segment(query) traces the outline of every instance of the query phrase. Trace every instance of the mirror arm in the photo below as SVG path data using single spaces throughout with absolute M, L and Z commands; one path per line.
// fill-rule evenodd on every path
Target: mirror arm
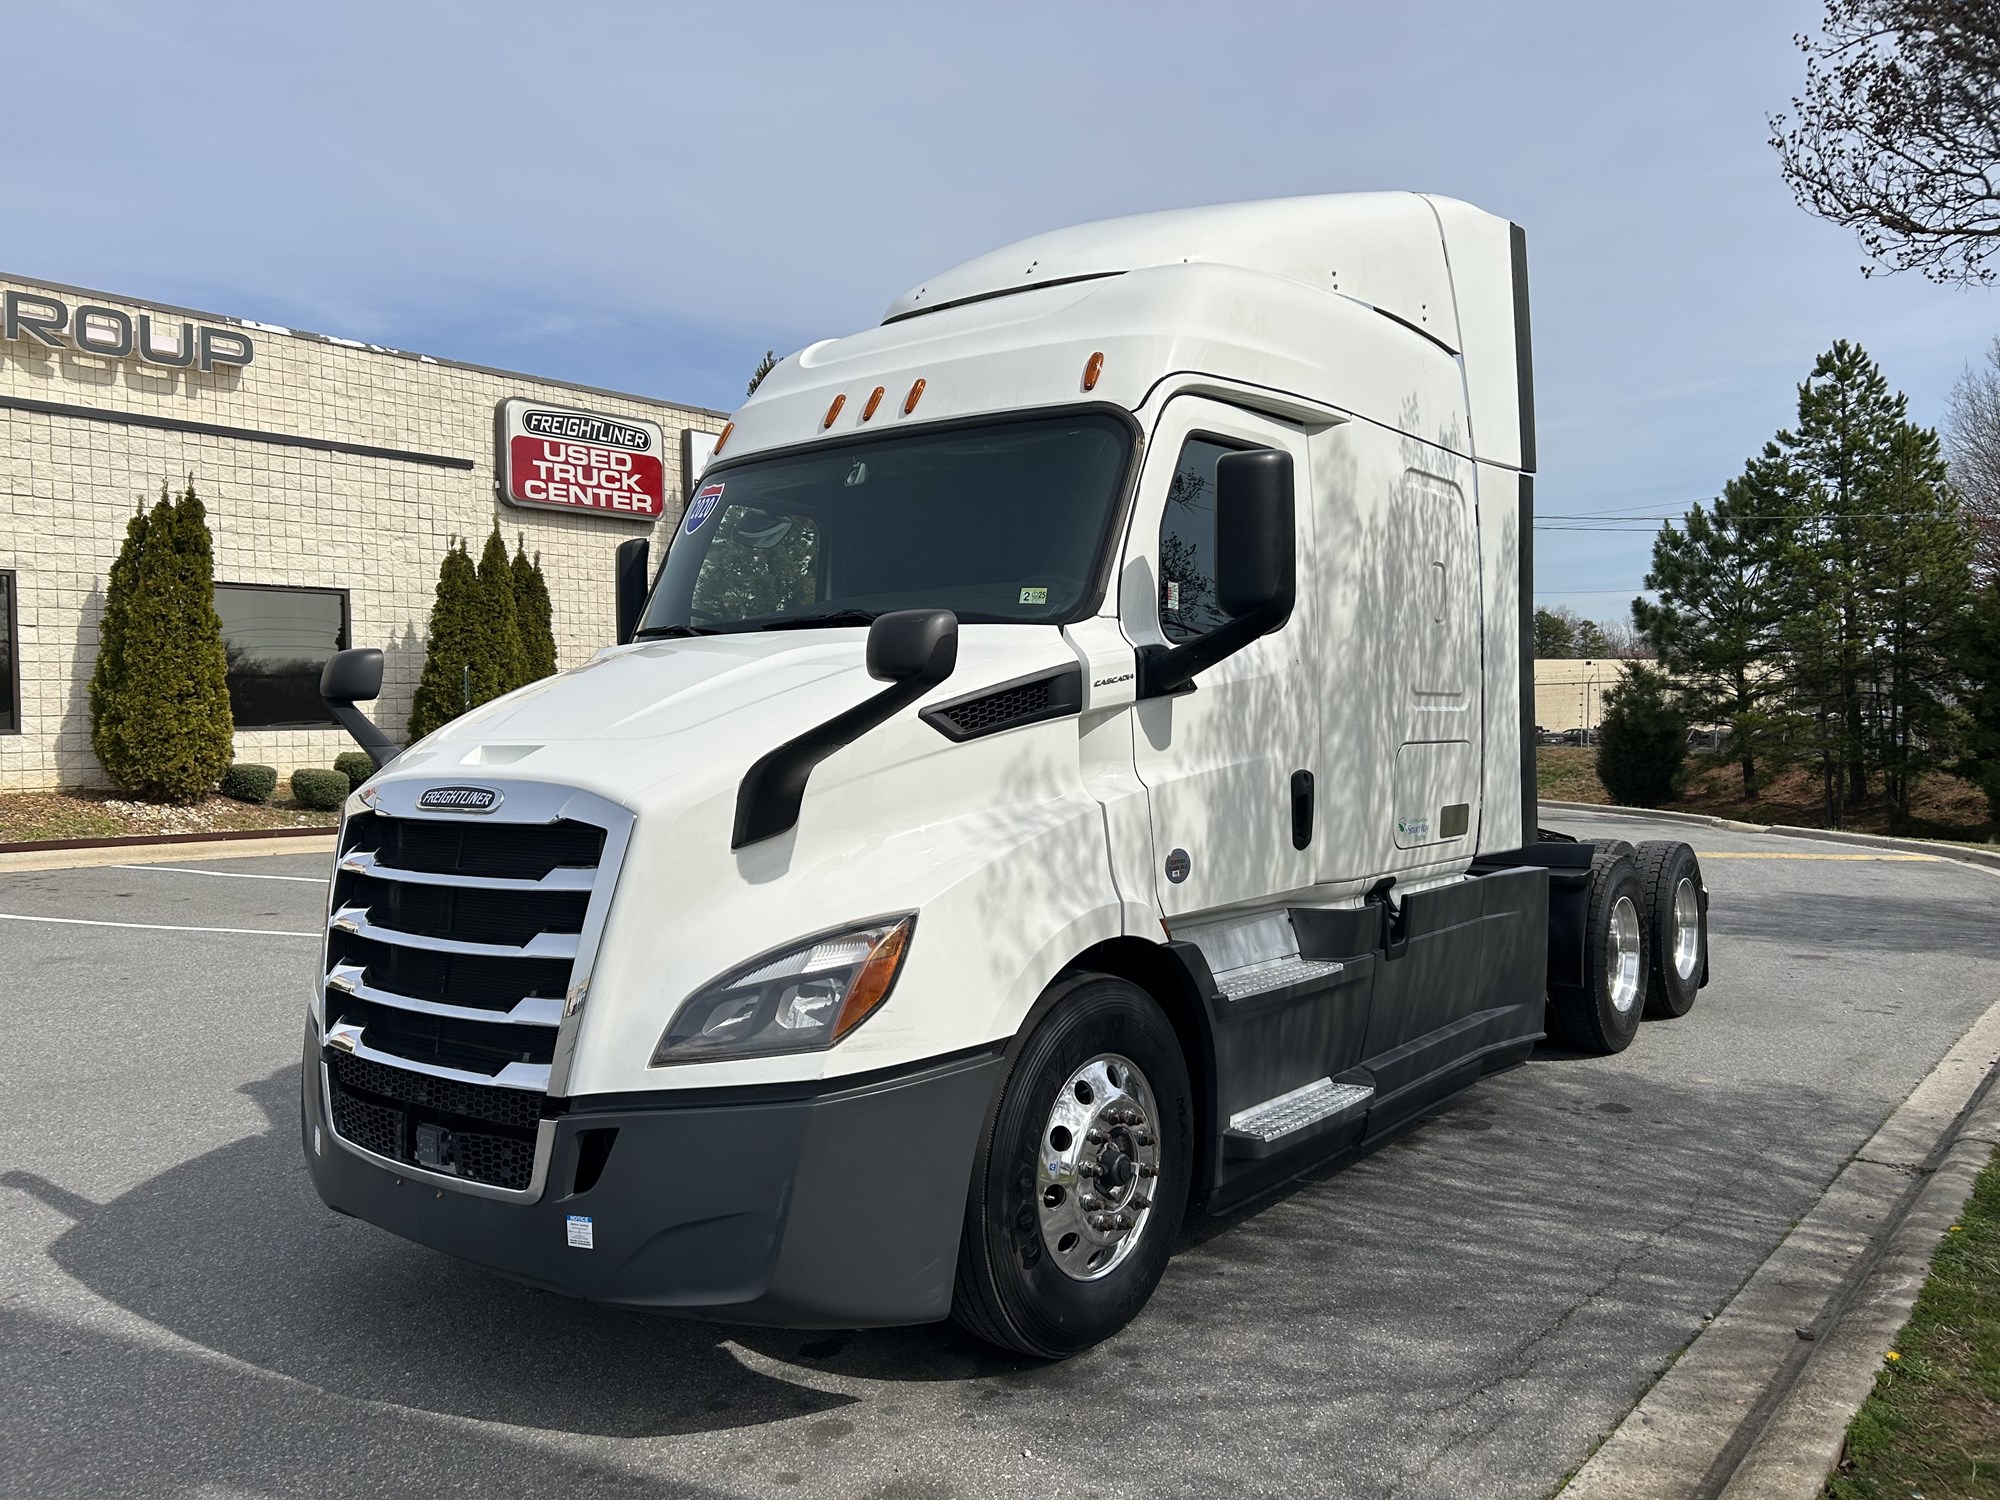
M 350 700 L 323 699 L 328 709 L 361 749 L 369 755 L 378 771 L 387 765 L 400 753 L 399 747 Z
M 1181 695 L 1194 690 L 1194 677 L 1282 626 L 1290 614 L 1290 600 L 1280 605 L 1271 605 L 1228 620 L 1196 639 L 1174 646 L 1153 643 L 1138 650 L 1136 698 Z
M 740 783 L 731 842 L 732 851 L 784 832 L 796 825 L 810 772 L 824 759 L 882 723 L 944 679 L 940 674 L 896 682 L 860 703 L 766 753 L 750 766 Z

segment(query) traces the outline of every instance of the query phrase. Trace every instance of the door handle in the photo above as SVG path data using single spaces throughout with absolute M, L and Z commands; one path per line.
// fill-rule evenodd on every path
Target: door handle
M 1304 850 L 1310 843 L 1313 835 L 1315 814 L 1314 777 L 1310 771 L 1301 769 L 1294 772 L 1291 781 L 1292 839 L 1294 848 Z

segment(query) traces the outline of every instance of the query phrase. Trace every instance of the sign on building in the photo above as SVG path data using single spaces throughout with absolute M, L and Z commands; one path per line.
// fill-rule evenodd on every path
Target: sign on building
M 515 397 L 500 403 L 498 468 L 501 496 L 515 505 L 649 519 L 658 518 L 665 510 L 664 432 L 659 423 L 550 405 Z

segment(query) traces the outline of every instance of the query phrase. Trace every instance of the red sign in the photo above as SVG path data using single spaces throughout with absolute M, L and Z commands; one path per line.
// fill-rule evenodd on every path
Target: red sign
M 666 504 L 662 429 L 655 423 L 537 405 L 517 399 L 504 404 L 502 416 L 502 494 L 516 505 L 568 509 L 646 519 L 662 516 Z

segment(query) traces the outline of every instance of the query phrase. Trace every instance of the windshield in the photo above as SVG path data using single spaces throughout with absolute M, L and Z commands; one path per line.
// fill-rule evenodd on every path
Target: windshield
M 640 636 L 776 629 L 817 624 L 864 624 L 880 613 L 916 607 L 947 608 L 967 623 L 1061 623 L 1088 602 L 1132 443 L 1127 425 L 1109 414 L 1091 413 L 900 435 L 735 465 L 698 484 L 641 622 Z

